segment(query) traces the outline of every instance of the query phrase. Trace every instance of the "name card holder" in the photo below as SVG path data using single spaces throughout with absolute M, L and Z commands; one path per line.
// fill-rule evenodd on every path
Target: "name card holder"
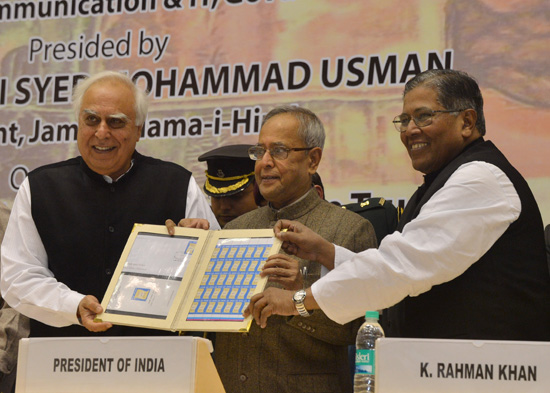
M 197 337 L 88 337 L 84 338 L 72 337 L 62 338 L 39 338 L 21 339 L 19 346 L 19 355 L 17 371 L 16 393 L 134 393 L 167 392 L 190 393 L 206 392 L 213 393 L 225 393 L 224 389 L 210 354 L 213 350 L 211 341 Z
M 376 393 L 465 393 L 515 393 L 519 392 L 540 393 L 550 393 L 550 342 L 544 342 L 426 339 L 383 338 L 376 341 Z

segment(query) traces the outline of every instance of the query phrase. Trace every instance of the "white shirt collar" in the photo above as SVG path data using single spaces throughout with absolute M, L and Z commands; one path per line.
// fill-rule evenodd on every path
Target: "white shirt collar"
M 104 175 L 103 176 L 104 180 L 108 183 L 110 184 L 114 183 L 118 181 L 126 174 L 132 169 L 134 162 L 133 158 L 131 161 L 131 164 L 128 170 L 116 179 L 114 181 L 110 176 Z

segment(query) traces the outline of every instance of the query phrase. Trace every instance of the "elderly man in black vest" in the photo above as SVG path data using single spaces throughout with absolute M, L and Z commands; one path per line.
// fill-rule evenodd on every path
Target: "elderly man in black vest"
M 283 240 L 286 251 L 320 263 L 333 271 L 307 289 L 305 305 L 307 309 L 321 308 L 331 319 L 344 324 L 366 311 L 389 308 L 387 335 L 402 337 L 522 340 L 550 340 L 550 277 L 547 269 L 542 219 L 536 202 L 525 180 L 491 141 L 484 140 L 485 130 L 482 95 L 476 82 L 465 73 L 451 70 L 432 70 L 419 74 L 405 85 L 403 111 L 393 121 L 409 154 L 414 168 L 425 174 L 425 182 L 411 198 L 401 218 L 397 231 L 385 237 L 377 250 L 369 250 L 356 254 L 329 243 L 301 224 L 284 220 L 277 223 L 275 233 Z M 270 288 L 252 299 L 248 310 L 261 326 L 266 326 L 269 315 L 296 315 L 291 293 Z
M 163 224 L 167 218 L 195 217 L 205 219 L 209 222 L 188 219 L 187 227 L 198 223 L 220 229 L 202 192 L 190 172 L 181 166 L 139 154 L 135 149 L 145 121 L 148 106 L 146 94 L 136 87 L 131 79 L 120 73 L 107 71 L 88 78 L 79 84 L 73 95 L 73 103 L 78 121 L 77 143 L 81 156 L 33 170 L 22 184 L 15 199 L 1 251 L 1 288 L 3 299 L 16 310 L 31 318 L 31 336 L 80 336 L 107 330 L 108 335 L 136 335 L 159 334 L 159 331 L 119 326 L 112 327 L 108 322 L 94 322 L 94 316 L 103 311 L 98 301 L 104 294 L 134 223 Z

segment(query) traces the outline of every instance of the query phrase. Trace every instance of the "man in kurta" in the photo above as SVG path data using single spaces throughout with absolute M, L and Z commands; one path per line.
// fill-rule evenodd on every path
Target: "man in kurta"
M 536 201 L 526 181 L 491 141 L 485 139 L 486 129 L 481 91 L 476 81 L 466 73 L 454 70 L 428 70 L 408 81 L 404 89 L 403 110 L 393 122 L 410 157 L 413 168 L 425 174 L 424 183 L 409 200 L 396 231 L 382 240 L 378 249 L 354 253 L 330 243 L 299 223 L 282 220 L 275 225 L 275 235 L 283 240 L 283 248 L 289 253 L 316 261 L 332 271 L 307 289 L 306 308 L 322 310 L 333 320 L 343 324 L 362 314 L 365 308 L 374 310 L 389 307 L 386 335 L 396 337 L 539 341 L 550 341 L 550 278 L 545 254 L 542 218 Z M 292 297 L 279 289 L 269 288 L 252 298 L 246 314 L 251 313 L 260 325 L 269 329 L 273 316 L 296 315 Z
M 330 321 L 321 310 L 311 312 L 303 307 L 303 290 L 317 280 L 322 274 L 320 265 L 283 254 L 279 254 L 266 262 L 262 275 L 269 277 L 268 286 L 283 288 L 293 294 L 300 315 L 289 317 L 273 317 L 267 329 L 261 329 L 254 323 L 247 334 L 221 333 L 216 334 L 215 357 L 216 365 L 227 393 L 246 392 L 263 393 L 334 392 L 352 392 L 347 353 L 347 346 L 354 343 L 358 321 L 342 325 Z M 312 186 L 312 175 L 316 172 L 322 157 L 325 135 L 323 126 L 317 116 L 307 109 L 289 106 L 276 108 L 268 113 L 264 119 L 257 144 L 249 150 L 251 158 L 255 161 L 255 177 L 261 193 L 270 204 L 245 214 L 228 223 L 224 229 L 239 229 L 270 228 L 280 219 L 296 220 L 322 235 L 325 239 L 357 252 L 376 245 L 375 233 L 370 223 L 355 213 L 347 211 L 320 198 L 318 193 Z
M 103 311 L 98 299 L 104 295 L 134 223 L 162 224 L 169 217 L 191 217 L 204 219 L 205 228 L 219 229 L 219 225 L 191 172 L 179 165 L 139 154 L 136 149 L 147 114 L 148 103 L 146 94 L 136 86 L 128 76 L 118 72 L 105 71 L 81 81 L 75 88 L 72 101 L 78 121 L 77 145 L 80 155 L 62 162 L 46 165 L 31 171 L 17 193 L 1 249 L 1 275 L 0 286 L 4 300 L 16 310 L 31 318 L 31 337 L 85 336 L 105 331 L 105 335 L 160 335 L 160 331 L 129 327 L 96 321 L 95 316 Z M 186 218 L 179 222 L 185 226 L 193 226 L 193 221 Z

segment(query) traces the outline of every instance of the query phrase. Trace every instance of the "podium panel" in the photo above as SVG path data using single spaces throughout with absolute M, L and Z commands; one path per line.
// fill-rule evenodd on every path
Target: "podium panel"
M 61 338 L 28 338 L 20 341 L 16 388 L 16 393 L 129 393 L 170 392 L 193 393 L 198 392 L 225 393 L 211 356 L 212 346 L 211 341 L 197 337 L 133 337 L 87 338 L 65 337 Z

